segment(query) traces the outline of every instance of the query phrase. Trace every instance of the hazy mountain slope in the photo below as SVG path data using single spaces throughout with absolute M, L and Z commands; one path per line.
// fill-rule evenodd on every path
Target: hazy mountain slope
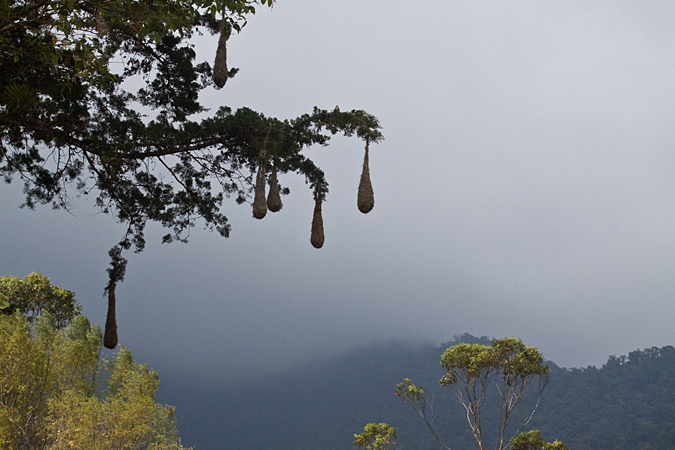
M 553 371 L 551 383 L 544 396 L 541 408 L 532 425 L 548 433 L 553 432 L 571 448 L 576 450 L 619 449 L 675 449 L 675 349 L 670 346 L 654 348 L 631 352 L 627 357 L 610 357 L 607 363 L 600 368 L 590 367 L 583 369 L 558 369 Z
M 283 450 L 353 449 L 352 438 L 368 422 L 387 422 L 399 428 L 398 449 L 440 449 L 421 420 L 394 395 L 396 384 L 407 377 L 433 391 L 436 416 L 435 427 L 453 449 L 462 450 L 476 447 L 467 425 L 464 411 L 454 400 L 449 390 L 438 387 L 437 381 L 444 374 L 439 364 L 441 354 L 450 343 L 437 347 L 431 345 L 412 347 L 392 343 L 359 349 L 328 361 L 318 362 L 264 378 L 207 393 L 171 378 L 171 374 L 162 374 L 161 401 L 177 406 L 180 430 L 185 444 L 196 445 L 198 450 L 240 449 Z M 626 357 L 611 357 L 602 368 L 562 369 L 552 364 L 552 375 L 538 412 L 528 429 L 540 429 L 546 440 L 561 439 L 573 450 L 675 449 L 675 348 L 665 347 L 632 352 Z M 479 340 L 465 334 L 460 340 Z M 497 405 L 486 403 L 486 410 Z

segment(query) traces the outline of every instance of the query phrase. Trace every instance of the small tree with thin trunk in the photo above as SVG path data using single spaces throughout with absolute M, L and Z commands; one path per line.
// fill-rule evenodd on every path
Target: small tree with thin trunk
M 537 400 L 532 412 L 526 417 L 515 434 L 516 435 L 530 422 L 537 408 L 544 389 L 549 379 L 550 368 L 543 363 L 543 357 L 535 347 L 526 347 L 521 340 L 514 338 L 506 338 L 493 341 L 491 345 L 471 344 L 459 344 L 448 348 L 442 355 L 441 365 L 447 372 L 439 381 L 441 386 L 454 388 L 457 401 L 465 408 L 467 419 L 480 450 L 485 450 L 484 424 L 481 414 L 481 409 L 489 392 L 495 391 L 499 394 L 501 407 L 498 421 L 495 450 L 504 450 L 511 445 L 512 439 L 506 437 L 507 428 L 511 422 L 525 394 L 531 387 L 534 381 L 538 379 L 538 393 Z M 440 445 L 446 449 L 451 450 L 447 445 L 443 443 L 433 428 L 433 411 L 427 397 L 428 391 L 421 386 L 417 386 L 408 378 L 397 386 L 396 393 L 421 416 Z

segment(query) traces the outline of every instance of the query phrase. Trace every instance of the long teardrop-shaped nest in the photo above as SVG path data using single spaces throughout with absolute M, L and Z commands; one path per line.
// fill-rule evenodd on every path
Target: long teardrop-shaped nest
M 275 165 L 272 170 L 272 174 L 270 180 L 270 188 L 269 193 L 267 199 L 267 207 L 272 213 L 277 212 L 282 209 L 283 205 L 280 194 L 280 187 L 277 178 L 277 170 Z
M 365 214 L 371 211 L 374 206 L 374 194 L 369 172 L 369 143 L 367 140 L 366 143 L 362 172 L 358 189 L 357 200 L 358 210 Z
M 95 16 L 95 23 L 97 32 L 100 37 L 106 36 L 110 31 L 110 25 L 106 19 L 102 16 L 100 11 L 96 11 Z
M 104 340 L 103 342 L 105 347 L 109 349 L 114 349 L 118 343 L 118 339 L 116 318 L 115 305 L 116 304 L 115 291 L 116 283 L 111 283 L 108 287 L 108 309 L 105 327 Z
M 264 218 L 267 212 L 267 208 L 265 196 L 265 191 L 266 177 L 264 163 L 261 159 L 259 162 L 257 176 L 256 175 L 255 194 L 253 204 L 253 217 L 260 220 Z
M 220 26 L 220 34 L 213 70 L 213 80 L 218 87 L 222 88 L 225 84 L 228 78 L 227 59 L 227 53 L 226 44 L 230 34 L 230 30 L 224 18 L 222 18 Z
M 310 240 L 312 246 L 318 249 L 322 248 L 325 238 L 323 225 L 322 212 L 322 201 L 319 195 L 315 194 L 315 204 L 313 216 Z

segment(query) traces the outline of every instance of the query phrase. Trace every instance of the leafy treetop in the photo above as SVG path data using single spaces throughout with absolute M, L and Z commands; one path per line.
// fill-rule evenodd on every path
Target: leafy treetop
M 354 445 L 369 450 L 385 450 L 395 445 L 396 432 L 396 428 L 386 423 L 369 423 L 364 428 L 364 432 L 354 435 Z
M 540 381 L 537 402 L 531 414 L 523 421 L 518 432 L 530 422 L 538 406 L 541 396 L 549 378 L 550 368 L 544 364 L 543 357 L 535 347 L 526 347 L 519 338 L 505 338 L 492 341 L 490 345 L 461 343 L 449 347 L 441 356 L 441 365 L 447 372 L 439 381 L 440 386 L 453 387 L 457 399 L 464 408 L 471 430 L 480 450 L 484 450 L 485 440 L 481 409 L 489 392 L 494 389 L 498 394 L 501 409 L 497 425 L 496 450 L 503 450 L 511 446 L 511 440 L 506 437 L 507 428 L 518 408 L 525 394 L 530 388 L 535 378 Z M 425 422 L 439 444 L 448 450 L 451 450 L 441 440 L 432 426 L 433 418 L 432 404 L 427 399 L 428 391 L 421 386 L 417 386 L 408 378 L 397 386 L 396 392 Z
M 7 276 L 0 277 L 0 310 L 5 314 L 11 314 L 18 312 L 26 315 L 31 321 L 46 312 L 52 316 L 56 327 L 62 328 L 70 323 L 76 315 L 81 314 L 81 306 L 75 299 L 74 293 L 65 289 L 52 285 L 48 278 L 38 273 L 30 273 L 23 280 L 17 277 Z
M 532 431 L 520 433 L 511 440 L 511 450 L 569 450 L 561 441 L 557 440 L 551 443 L 543 440 L 540 435 L 542 433 L 538 430 L 532 430 Z

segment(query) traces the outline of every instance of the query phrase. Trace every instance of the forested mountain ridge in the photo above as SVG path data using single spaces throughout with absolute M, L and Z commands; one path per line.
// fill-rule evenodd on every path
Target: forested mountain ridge
M 387 422 L 398 428 L 398 450 L 440 448 L 419 418 L 394 395 L 395 385 L 408 376 L 433 392 L 435 419 L 434 426 L 453 450 L 472 449 L 476 446 L 466 421 L 466 414 L 454 399 L 451 392 L 438 386 L 438 379 L 444 374 L 439 362 L 441 353 L 449 346 L 461 341 L 487 344 L 487 337 L 477 338 L 466 334 L 440 346 L 424 345 L 409 347 L 396 343 L 372 346 L 352 351 L 331 360 L 318 362 L 231 388 L 213 392 L 207 396 L 191 392 L 189 386 L 173 381 L 170 373 L 163 373 L 164 401 L 176 405 L 184 442 L 201 450 L 236 449 L 353 449 L 353 434 L 361 431 L 367 422 Z M 550 362 L 551 376 L 539 408 L 527 429 L 540 429 L 545 440 L 561 439 L 572 450 L 675 449 L 675 348 L 667 346 L 634 351 L 622 357 L 611 356 L 602 367 L 564 369 Z M 181 397 L 172 396 L 180 391 Z
M 543 398 L 540 410 L 532 423 L 532 427 L 541 429 L 546 434 L 554 433 L 570 447 L 578 450 L 605 449 L 675 449 L 675 349 L 671 345 L 660 348 L 655 347 L 631 352 L 626 356 L 617 357 L 611 356 L 601 368 L 589 367 L 582 369 L 564 369 L 553 367 L 551 382 Z

